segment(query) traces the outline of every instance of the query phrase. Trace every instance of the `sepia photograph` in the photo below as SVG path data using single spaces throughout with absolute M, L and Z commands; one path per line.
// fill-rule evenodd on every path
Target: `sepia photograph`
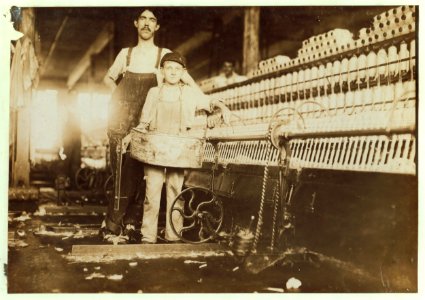
M 420 276 L 418 149 L 419 5 L 397 4 L 325 2 L 312 5 L 284 2 L 277 4 L 168 3 L 132 2 L 46 3 L 23 1 L 2 7 L 2 78 L 2 111 L 1 178 L 4 230 L 2 291 L 7 295 L 116 293 L 123 294 L 268 294 L 372 294 L 418 295 Z

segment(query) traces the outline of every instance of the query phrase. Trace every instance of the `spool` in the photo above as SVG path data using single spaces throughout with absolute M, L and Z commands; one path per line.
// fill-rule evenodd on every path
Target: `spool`
M 327 85 L 327 81 L 328 83 L 328 80 L 333 88 L 334 83 L 333 76 L 333 65 L 331 61 L 327 62 L 325 72 L 326 79 L 325 80 L 325 85 Z
M 304 70 L 304 83 L 305 81 L 304 86 L 306 90 L 307 90 L 311 88 L 311 70 L 312 69 L 308 68 Z
M 297 90 L 300 91 L 305 89 L 304 80 L 305 80 L 304 76 L 305 78 L 305 73 L 304 69 L 300 69 L 298 72 L 298 83 Z
M 368 88 L 362 90 L 362 94 L 361 96 L 363 100 L 364 105 L 371 105 L 373 102 L 373 93 L 372 89 Z M 366 109 L 369 110 L 370 110 L 370 108 Z
M 372 92 L 373 96 L 374 105 L 373 106 L 373 110 L 377 111 L 381 110 L 382 106 L 380 103 L 383 101 L 382 94 L 382 86 L 378 86 L 380 85 L 374 87 Z
M 400 45 L 400 50 L 398 54 L 398 57 L 400 61 L 399 67 L 399 71 L 403 76 L 403 74 L 408 72 L 409 70 L 409 51 L 407 48 L 407 43 L 404 41 L 402 41 Z
M 398 75 L 398 57 L 397 48 L 395 45 L 391 45 L 388 49 L 388 65 L 389 63 L 388 69 L 389 75 L 393 77 Z
M 358 79 L 361 80 L 365 80 L 366 76 L 367 56 L 363 53 L 361 54 L 360 54 L 357 60 L 358 72 Z
M 311 86 L 312 88 L 316 88 L 318 84 L 317 77 L 318 79 L 318 68 L 316 65 L 311 68 Z
M 359 38 L 364 39 L 366 39 L 368 36 L 368 29 L 366 28 L 361 28 L 359 31 Z
M 338 83 L 340 80 L 341 66 L 341 62 L 339 60 L 335 60 L 332 67 L 333 82 L 336 83 Z
M 325 71 L 326 70 L 325 65 L 321 64 L 320 63 L 318 70 L 318 84 L 319 86 L 323 86 L 324 85 L 324 81 Z
M 341 80 L 342 82 L 346 82 L 348 81 L 348 77 L 349 63 L 348 58 L 344 57 L 341 62 Z
M 383 48 L 382 48 L 378 51 L 377 56 L 377 67 L 378 75 L 380 76 L 384 76 L 384 77 L 388 76 L 388 71 L 387 67 L 388 59 L 386 50 Z
M 357 78 L 357 57 L 358 56 L 354 55 L 350 58 L 348 68 L 349 73 L 348 76 L 348 81 L 351 82 L 356 80 Z
M 367 64 L 368 68 L 367 73 L 367 77 L 370 79 L 368 80 L 373 79 L 376 77 L 377 69 L 376 67 L 377 63 L 377 55 L 374 51 L 370 51 L 367 56 Z

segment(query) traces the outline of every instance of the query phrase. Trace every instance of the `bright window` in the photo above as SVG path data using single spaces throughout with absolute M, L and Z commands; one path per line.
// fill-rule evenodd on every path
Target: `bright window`
M 55 90 L 42 90 L 36 92 L 32 100 L 31 107 L 31 160 L 52 160 L 57 158 L 58 154 L 58 150 L 61 145 L 61 125 L 58 108 L 57 97 L 58 92 Z

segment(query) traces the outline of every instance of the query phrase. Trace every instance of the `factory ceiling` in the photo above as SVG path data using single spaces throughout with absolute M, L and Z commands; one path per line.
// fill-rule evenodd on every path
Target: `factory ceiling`
M 118 51 L 123 47 L 127 47 L 136 43 L 136 34 L 132 26 L 132 19 L 135 9 L 127 7 L 72 7 L 44 7 L 36 9 L 36 49 L 41 67 L 41 83 L 52 82 L 69 88 L 77 84 L 92 83 L 99 84 Z M 243 7 L 170 7 L 161 9 L 161 28 L 156 37 L 156 42 L 161 46 L 181 51 L 187 56 L 190 69 L 195 78 L 204 78 L 217 72 L 222 59 L 227 58 L 240 61 L 242 55 Z M 360 28 L 369 26 L 373 16 L 388 9 L 388 7 L 317 7 L 293 7 L 263 7 L 261 11 L 260 38 L 261 56 L 265 58 L 277 54 L 270 50 L 272 45 L 282 45 L 278 50 L 282 54 L 294 57 L 303 40 L 311 36 L 336 28 L 346 28 L 356 34 Z

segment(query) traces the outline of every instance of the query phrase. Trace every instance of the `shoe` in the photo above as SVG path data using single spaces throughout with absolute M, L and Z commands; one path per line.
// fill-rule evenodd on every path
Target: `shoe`
M 156 242 L 152 242 L 144 240 L 143 241 L 142 239 L 141 244 L 156 244 Z
M 120 234 L 116 234 L 116 233 L 106 228 L 106 224 L 105 221 L 103 221 L 100 229 L 99 230 L 98 235 L 103 241 L 107 243 L 120 244 L 125 243 L 128 239 L 128 237 Z
M 127 236 L 128 238 L 128 243 L 131 244 L 139 244 L 141 241 L 141 233 L 135 229 L 134 225 L 128 224 L 127 224 L 124 230 L 123 234 Z
M 101 227 L 99 230 L 98 235 L 101 239 L 105 240 L 108 239 L 109 236 L 114 235 L 116 235 L 111 231 L 109 230 L 105 227 Z
M 165 243 L 168 244 L 179 244 L 183 242 L 180 240 L 165 240 Z

